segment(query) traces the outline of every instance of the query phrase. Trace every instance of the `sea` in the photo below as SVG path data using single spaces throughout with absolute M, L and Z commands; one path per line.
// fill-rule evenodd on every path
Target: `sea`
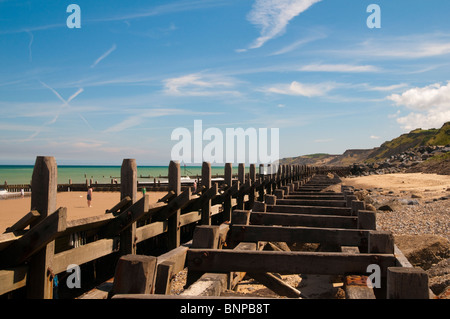
M 107 183 L 111 183 L 111 179 L 117 179 L 120 183 L 120 176 L 121 166 L 100 166 L 68 165 L 58 165 L 57 176 L 58 184 L 68 184 L 71 178 L 73 184 L 81 183 L 85 183 L 87 179 L 100 184 Z M 8 185 L 23 184 L 30 184 L 34 166 L 32 165 L 0 165 L 0 188 L 7 183 Z M 153 182 L 155 178 L 162 182 L 166 180 L 168 173 L 168 166 L 137 166 L 137 172 L 138 182 Z M 201 175 L 201 166 L 181 166 L 181 176 L 194 179 Z M 211 172 L 212 178 L 224 175 L 224 167 L 216 166 L 211 166 Z M 233 173 L 236 174 L 238 169 L 233 167 Z

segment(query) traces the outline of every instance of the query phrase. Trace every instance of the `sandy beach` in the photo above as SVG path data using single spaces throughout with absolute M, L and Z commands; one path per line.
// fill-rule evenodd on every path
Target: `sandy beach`
M 120 192 L 94 192 L 91 207 L 88 207 L 86 197 L 86 192 L 61 192 L 57 194 L 57 207 L 67 207 L 67 220 L 73 220 L 92 216 L 103 215 L 107 209 L 111 209 L 116 204 L 120 201 Z M 6 228 L 11 226 L 30 211 L 31 197 L 1 200 L 0 201 L 0 233 L 4 232 Z M 150 203 L 155 202 L 166 194 L 166 192 L 147 192 L 150 198 Z M 142 193 L 138 193 L 138 199 L 142 197 Z
M 415 193 L 413 192 L 422 193 L 428 197 L 438 196 L 446 193 L 447 188 L 450 188 L 450 175 L 427 174 L 423 173 L 398 173 L 394 174 L 374 175 L 359 177 L 342 178 L 342 184 L 364 189 L 373 188 L 382 188 L 390 191 L 408 193 L 406 192 Z

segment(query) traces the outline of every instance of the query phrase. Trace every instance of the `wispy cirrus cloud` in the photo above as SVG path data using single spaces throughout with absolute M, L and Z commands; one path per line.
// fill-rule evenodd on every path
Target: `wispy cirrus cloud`
M 295 50 L 307 44 L 328 37 L 323 33 L 317 33 L 317 34 L 306 37 L 302 39 L 296 41 L 278 50 L 271 54 L 273 56 L 285 54 Z
M 262 91 L 279 94 L 288 95 L 298 96 L 313 97 L 323 96 L 338 86 L 338 84 L 333 82 L 327 82 L 311 84 L 306 84 L 294 81 L 289 84 L 277 84 L 273 86 L 263 89 Z
M 221 113 L 215 112 L 199 112 L 182 109 L 176 108 L 152 108 L 145 111 L 136 112 L 139 114 L 131 115 L 120 122 L 116 124 L 111 126 L 103 131 L 103 133 L 115 133 L 123 131 L 140 125 L 144 123 L 146 119 L 153 118 L 168 116 L 185 115 L 216 115 Z
M 236 79 L 220 75 L 195 73 L 178 77 L 170 78 L 163 81 L 164 85 L 164 92 L 169 95 L 176 96 L 202 96 L 225 95 L 240 95 L 239 91 L 232 89 L 238 81 Z
M 349 48 L 325 50 L 324 52 L 331 54 L 345 56 L 371 57 L 387 59 L 406 59 L 410 60 L 442 56 L 450 54 L 450 35 L 439 33 L 431 33 L 429 34 L 411 34 L 400 36 L 387 36 L 382 39 L 367 39 Z
M 339 64 L 311 64 L 303 66 L 298 70 L 302 71 L 315 72 L 329 72 L 352 73 L 358 73 L 375 72 L 379 72 L 380 70 L 379 68 L 372 65 L 361 65 Z
M 260 35 L 249 47 L 249 49 L 254 49 L 259 48 L 271 39 L 281 35 L 285 32 L 287 26 L 291 20 L 309 8 L 314 4 L 322 0 L 256 0 L 251 10 L 247 16 L 249 22 L 257 26 L 260 30 Z
M 99 63 L 107 57 L 114 51 L 115 51 L 117 47 L 116 44 L 113 44 L 111 48 L 104 53 L 98 58 L 94 61 L 94 63 L 89 67 L 93 68 Z

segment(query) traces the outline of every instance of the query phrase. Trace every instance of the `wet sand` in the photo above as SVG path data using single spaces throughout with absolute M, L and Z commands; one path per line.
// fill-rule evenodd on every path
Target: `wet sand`
M 120 192 L 94 192 L 90 207 L 87 206 L 86 192 L 61 192 L 57 194 L 57 208 L 62 207 L 67 207 L 67 219 L 72 220 L 105 214 L 105 211 L 115 206 L 120 200 Z M 11 226 L 30 211 L 31 203 L 31 197 L 20 198 L 0 200 L 0 234 L 4 232 L 6 228 Z M 147 192 L 150 198 L 150 203 L 155 202 L 166 194 L 166 192 Z M 142 198 L 142 193 L 138 193 L 138 199 Z

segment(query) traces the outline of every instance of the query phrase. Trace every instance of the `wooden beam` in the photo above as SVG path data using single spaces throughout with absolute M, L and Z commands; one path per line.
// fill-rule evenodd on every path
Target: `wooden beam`
M 40 213 L 36 210 L 32 210 L 23 217 L 13 225 L 12 226 L 7 228 L 5 232 L 12 232 L 22 230 L 24 229 L 31 224 L 37 219 L 40 217 Z
M 23 287 L 26 285 L 28 266 L 25 265 L 17 267 L 8 269 L 0 270 L 0 295 L 2 295 L 9 292 Z
M 311 206 L 330 207 L 346 207 L 346 201 L 340 200 L 302 200 L 290 199 L 286 199 L 282 198 L 284 199 L 278 199 L 277 202 L 278 205 L 285 205 L 306 206 Z
M 79 265 L 95 260 L 99 258 L 110 254 L 118 250 L 118 238 L 116 239 L 110 238 L 112 239 L 101 239 L 94 242 L 83 245 L 76 248 L 71 249 L 55 254 L 52 267 L 54 273 L 57 274 L 61 272 L 66 271 L 68 265 L 73 264 Z
M 250 272 L 246 274 L 251 277 L 271 290 L 281 296 L 284 296 L 290 298 L 301 298 L 301 292 L 293 287 L 286 283 L 282 280 L 271 273 L 256 273 Z
M 112 208 L 105 211 L 105 214 L 112 214 L 114 215 L 118 213 L 118 211 L 129 205 L 132 201 L 130 196 L 125 196 L 121 201 L 114 206 Z
M 251 213 L 252 212 L 245 210 L 241 210 L 237 209 L 232 212 L 232 217 L 231 224 L 247 225 L 249 224 L 249 220 Z
M 157 221 L 162 221 L 167 219 L 177 212 L 179 210 L 185 207 L 191 202 L 192 198 L 191 187 L 185 189 L 182 193 L 172 200 L 158 211 L 152 214 L 152 220 Z
M 313 206 L 279 205 L 266 205 L 266 211 L 269 212 L 291 213 L 294 214 L 296 213 L 301 214 L 328 215 L 351 216 L 351 209 L 346 207 L 325 207 Z
M 51 242 L 60 234 L 66 230 L 66 220 L 67 212 L 66 208 L 59 208 L 56 212 L 50 215 L 32 228 L 20 238 L 10 245 L 7 248 L 0 252 L 0 267 L 2 268 L 14 266 L 24 262 Z
M 180 295 L 187 296 L 220 296 L 223 291 L 227 288 L 228 274 L 214 273 L 204 273 L 199 279 L 184 290 Z
M 319 215 L 305 214 L 295 214 L 273 213 L 263 213 L 253 212 L 250 216 L 250 224 L 259 225 L 270 225 L 293 226 L 321 227 L 328 228 L 334 228 L 357 229 L 357 218 L 350 216 Z
M 99 237 L 112 237 L 117 235 L 129 227 L 136 221 L 142 217 L 148 212 L 149 208 L 149 195 L 146 195 L 143 197 L 111 221 L 106 225 L 102 227 L 99 231 Z M 152 206 L 157 206 L 162 207 L 167 205 L 162 203 L 156 203 Z
M 240 241 L 247 242 L 265 241 L 295 243 L 295 242 L 306 243 L 331 243 L 343 246 L 358 246 L 365 243 L 367 245 L 369 235 L 369 231 L 365 231 L 348 229 L 324 228 L 310 227 L 280 227 L 253 225 L 231 225 L 230 234 L 230 240 L 240 242 Z
M 215 272 L 246 271 L 244 272 L 273 272 L 283 274 L 311 274 L 340 275 L 348 273 L 366 273 L 367 266 L 371 264 L 376 264 L 380 266 L 382 275 L 386 273 L 386 268 L 395 265 L 395 257 L 390 254 L 351 254 L 324 252 L 320 253 L 314 252 L 244 251 L 227 250 L 205 249 L 190 249 L 187 254 L 187 265 L 189 269 L 194 271 Z

